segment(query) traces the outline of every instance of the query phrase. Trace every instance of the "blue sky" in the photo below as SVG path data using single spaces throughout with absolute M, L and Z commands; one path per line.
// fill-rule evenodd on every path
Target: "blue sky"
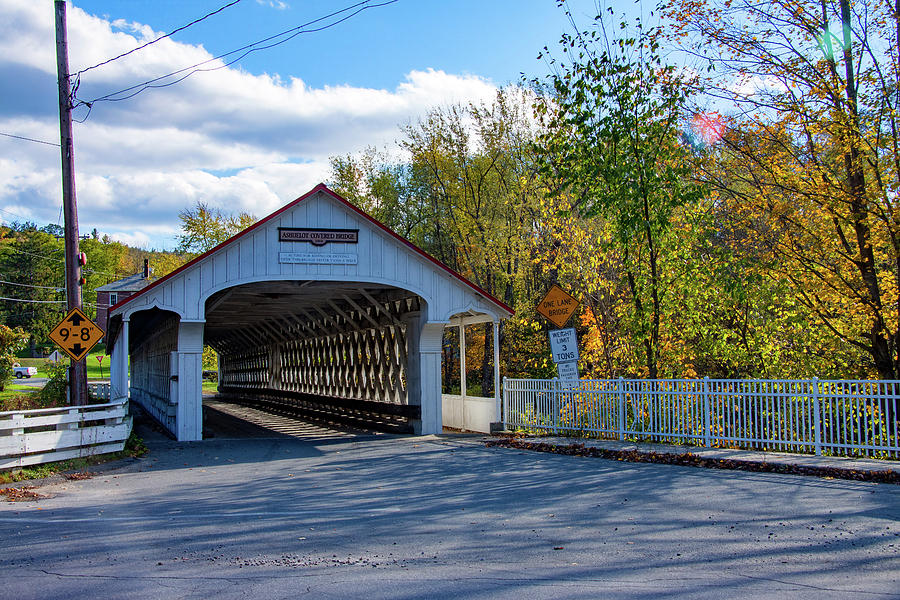
M 267 72 L 300 77 L 310 86 L 345 84 L 368 87 L 392 87 L 410 70 L 440 69 L 451 73 L 480 75 L 500 84 L 519 81 L 520 72 L 533 73 L 542 69 L 535 57 L 544 44 L 555 44 L 568 22 L 555 0 L 400 0 L 390 5 L 372 8 L 327 31 L 302 35 L 277 48 L 255 53 L 240 62 L 241 67 L 255 74 Z M 175 39 L 192 44 L 202 44 L 215 55 L 355 4 L 359 0 L 285 0 L 281 9 L 276 2 L 243 1 L 176 35 Z M 94 14 L 150 24 L 155 30 L 170 31 L 228 3 L 227 0 L 182 1 L 176 0 L 76 0 L 76 5 Z M 595 0 L 570 0 L 571 9 L 584 17 L 594 12 Z
M 86 121 L 75 125 L 76 177 L 81 231 L 94 229 L 136 246 L 174 248 L 180 210 L 200 200 L 228 211 L 245 210 L 262 217 L 327 178 L 329 157 L 358 153 L 368 146 L 387 147 L 400 137 L 400 127 L 421 117 L 431 108 L 457 102 L 488 102 L 501 85 L 544 74 L 547 66 L 535 58 L 544 45 L 554 46 L 569 24 L 555 0 L 400 0 L 390 5 L 371 8 L 328 30 L 301 35 L 279 46 L 250 55 L 231 67 L 195 75 L 174 86 L 148 91 L 123 102 L 96 102 L 89 116 L 83 106 L 75 114 Z M 244 0 L 166 40 L 82 75 L 78 98 L 89 100 L 215 56 L 354 4 L 357 0 Z M 52 0 L 3 0 L 0 4 L 0 132 L 58 143 Z M 229 0 L 73 0 L 68 9 L 70 68 L 74 72 L 125 52 L 227 4 Z M 0 136 L 0 219 L 57 223 L 60 220 L 59 148 Z M 595 14 L 595 0 L 570 0 L 569 7 L 585 23 Z M 620 8 L 634 12 L 641 7 L 626 1 Z

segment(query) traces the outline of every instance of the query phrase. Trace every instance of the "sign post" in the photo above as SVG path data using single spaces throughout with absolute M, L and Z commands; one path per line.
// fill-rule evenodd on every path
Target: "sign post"
M 574 328 L 555 329 L 549 332 L 552 357 L 557 366 L 559 379 L 563 381 L 577 381 L 580 377 L 577 364 L 579 357 L 576 332 Z M 537 311 L 559 328 L 566 324 L 579 305 L 579 301 L 555 284 L 537 306 Z

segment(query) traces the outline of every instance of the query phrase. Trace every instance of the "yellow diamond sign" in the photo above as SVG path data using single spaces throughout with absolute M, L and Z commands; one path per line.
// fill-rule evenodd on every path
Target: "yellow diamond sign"
M 580 304 L 578 300 L 563 290 L 558 285 L 553 285 L 551 289 L 537 307 L 537 311 L 559 328 L 565 324 Z
M 103 330 L 89 319 L 80 309 L 73 308 L 59 324 L 50 332 L 49 337 L 67 354 L 75 361 L 81 361 L 85 356 L 104 335 Z

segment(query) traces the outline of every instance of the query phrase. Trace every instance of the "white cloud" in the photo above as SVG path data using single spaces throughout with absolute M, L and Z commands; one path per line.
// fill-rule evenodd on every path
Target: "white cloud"
M 731 92 L 739 96 L 748 97 L 769 91 L 774 92 L 785 92 L 788 88 L 779 79 L 770 75 L 766 76 L 752 75 L 746 74 L 735 79 L 728 88 Z
M 258 4 L 264 6 L 268 6 L 275 9 L 280 10 L 284 10 L 290 7 L 285 1 L 279 0 L 256 0 Z
M 151 241 L 149 236 L 145 233 L 139 232 L 132 234 L 117 232 L 118 233 L 107 234 L 111 240 L 115 241 L 134 247 L 146 249 L 151 249 Z
M 311 88 L 298 78 L 283 79 L 276 74 L 254 75 L 232 67 L 197 74 L 171 87 L 149 90 L 123 102 L 97 102 L 84 124 L 75 124 L 75 160 L 81 230 L 96 228 L 114 238 L 145 246 L 174 246 L 180 210 L 200 200 L 228 210 L 244 210 L 260 217 L 309 190 L 329 175 L 329 156 L 358 152 L 366 147 L 388 145 L 400 136 L 399 126 L 422 117 L 429 108 L 460 102 L 490 102 L 497 90 L 490 81 L 471 75 L 459 76 L 435 69 L 410 71 L 392 90 L 337 85 Z M 0 19 L 8 33 L 0 37 L 0 132 L 58 142 L 56 107 L 52 10 L 33 0 L 5 0 L 0 3 Z M 5 220 L 13 210 L 41 223 L 58 221 L 61 191 L 59 148 L 0 137 L 0 209 Z M 166 40 L 82 75 L 78 97 L 86 101 L 213 57 L 205 48 Z M 71 6 L 68 16 L 71 67 L 75 70 L 96 64 L 161 35 L 145 24 L 122 21 L 111 22 Z M 80 107 L 76 115 L 84 117 L 87 109 Z

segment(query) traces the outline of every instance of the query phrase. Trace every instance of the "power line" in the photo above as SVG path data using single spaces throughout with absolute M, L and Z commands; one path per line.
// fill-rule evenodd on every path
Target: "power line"
M 0 301 L 4 301 L 24 303 L 39 304 L 64 304 L 68 302 L 65 300 L 33 300 L 12 298 L 4 297 L 0 297 Z M 91 303 L 85 302 L 84 305 L 92 306 L 96 306 L 98 303 Z
M 45 255 L 38 254 L 19 249 L 13 248 L 7 248 L 11 251 L 15 253 L 22 254 L 53 261 L 62 263 L 66 263 L 64 258 L 57 258 Z
M 12 298 L 4 297 L 0 297 L 0 301 L 5 301 L 25 303 L 42 304 L 64 304 L 68 301 L 64 300 L 33 300 Z
M 6 133 L 0 132 L 0 135 L 11 138 L 28 141 L 36 143 L 59 147 L 60 145 L 59 143 L 49 142 L 37 139 Z
M 167 87 L 178 83 L 198 72 L 207 72 L 225 68 L 254 52 L 271 48 L 283 44 L 301 34 L 319 32 L 335 26 L 368 9 L 380 7 L 395 3 L 399 0 L 387 0 L 374 4 L 369 0 L 365 0 L 314 20 L 260 40 L 193 65 L 88 101 L 79 100 L 76 104 L 91 107 L 93 103 L 103 101 L 121 101 L 129 99 L 148 89 Z M 216 67 L 200 69 L 204 65 L 238 53 L 242 53 L 236 58 Z M 313 29 L 305 28 L 349 11 L 354 11 L 336 21 Z M 173 81 L 153 85 L 158 82 L 183 73 L 184 75 Z M 118 97 L 123 94 L 127 95 Z
M 23 223 L 34 222 L 29 219 L 28 218 L 8 210 L 1 208 L 0 207 L 0 212 L 8 213 L 9 214 L 24 220 Z
M 12 252 L 36 257 L 65 264 L 65 258 L 57 258 L 50 256 L 38 254 L 15 248 L 7 248 Z M 114 277 L 120 276 L 116 273 L 105 272 L 85 266 L 82 267 L 82 271 L 95 274 L 106 275 Z
M 88 71 L 110 63 L 114 61 L 122 58 L 147 47 L 173 35 L 206 19 L 242 1 L 243 0 L 233 0 L 233 1 L 204 16 L 197 19 L 187 24 L 133 49 L 97 64 L 83 69 L 75 73 L 76 78 L 86 71 Z
M 0 280 L 0 284 L 39 289 L 46 289 L 59 291 L 63 291 L 66 289 L 64 287 L 44 286 L 32 285 L 6 281 Z

